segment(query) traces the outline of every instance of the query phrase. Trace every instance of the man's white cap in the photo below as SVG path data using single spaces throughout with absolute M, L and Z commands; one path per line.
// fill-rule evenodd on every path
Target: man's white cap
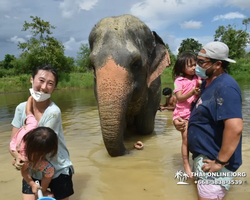
M 233 63 L 236 63 L 236 61 L 229 58 L 228 59 L 229 50 L 228 46 L 224 43 L 217 41 L 213 42 L 211 42 L 202 47 L 206 52 L 207 53 L 203 53 L 199 52 L 198 55 L 204 57 L 219 60 L 223 61 L 222 60 Z

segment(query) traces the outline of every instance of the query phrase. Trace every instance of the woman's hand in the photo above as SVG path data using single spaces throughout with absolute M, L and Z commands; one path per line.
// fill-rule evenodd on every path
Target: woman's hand
M 32 190 L 33 193 L 36 194 L 37 194 L 38 190 L 40 189 L 41 191 L 42 187 L 34 182 L 33 182 L 31 186 Z
M 175 127 L 178 131 L 184 131 L 186 128 L 186 121 L 179 117 L 180 118 L 176 118 L 173 122 L 173 123 Z
M 52 194 L 50 191 L 46 190 L 47 191 L 43 192 L 43 196 L 46 197 L 50 197 L 54 198 L 53 192 Z

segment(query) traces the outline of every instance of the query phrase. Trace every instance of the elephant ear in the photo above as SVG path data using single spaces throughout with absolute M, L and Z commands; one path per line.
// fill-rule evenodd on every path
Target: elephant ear
M 155 31 L 152 32 L 155 38 L 155 41 L 156 45 L 150 57 L 149 64 L 147 84 L 149 88 L 151 84 L 151 83 L 163 73 L 164 69 L 170 65 L 170 59 L 169 54 L 162 39 Z

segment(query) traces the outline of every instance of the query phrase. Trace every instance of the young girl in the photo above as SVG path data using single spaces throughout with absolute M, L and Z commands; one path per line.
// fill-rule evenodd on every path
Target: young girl
M 27 101 L 26 108 L 26 113 L 25 126 L 19 129 L 17 133 L 13 137 L 10 143 L 10 151 L 16 161 L 15 163 L 20 163 L 17 165 L 15 165 L 17 169 L 21 169 L 21 173 L 25 181 L 29 184 L 32 189 L 32 193 L 37 193 L 38 188 L 40 188 L 34 181 L 32 177 L 33 172 L 41 172 L 43 177 L 41 183 L 42 190 L 44 197 L 50 194 L 47 189 L 54 173 L 54 167 L 46 160 L 46 156 L 53 157 L 57 154 L 58 139 L 56 133 L 52 129 L 45 127 L 37 127 L 38 124 L 32 112 L 32 102 L 33 100 L 31 96 Z
M 177 98 L 177 102 L 176 107 L 173 113 L 173 120 L 180 117 L 186 121 L 186 128 L 187 126 L 191 111 L 191 106 L 192 102 L 196 101 L 198 96 L 200 92 L 200 88 L 196 86 L 199 80 L 198 76 L 195 75 L 196 59 L 195 55 L 187 52 L 179 56 L 173 68 L 173 79 L 175 79 L 174 84 L 174 88 L 175 86 L 174 92 Z M 182 149 L 181 147 L 184 168 L 186 173 L 191 177 L 191 169 L 189 163 L 189 154 L 187 140 L 187 128 L 182 131 Z

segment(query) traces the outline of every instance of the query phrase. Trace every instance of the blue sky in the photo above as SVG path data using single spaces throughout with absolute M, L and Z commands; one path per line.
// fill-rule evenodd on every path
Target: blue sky
M 0 60 L 4 59 L 5 54 L 12 54 L 17 56 L 21 53 L 17 46 L 17 41 L 24 42 L 30 37 L 29 32 L 25 32 L 21 31 L 24 21 L 31 22 L 29 15 L 37 16 L 57 27 L 53 32 L 55 37 L 64 44 L 66 49 L 65 55 L 75 57 L 81 43 L 87 43 L 89 34 L 94 24 L 104 17 L 126 14 L 131 14 L 138 17 L 149 26 L 150 29 L 155 31 L 161 36 L 165 43 L 168 43 L 172 52 L 176 54 L 180 44 L 185 38 L 193 38 L 199 41 L 203 45 L 213 40 L 213 36 L 217 28 L 221 25 L 226 26 L 229 24 L 235 24 L 237 28 L 243 29 L 242 20 L 250 17 L 250 0 L 44 0 L 40 1 L 36 0 L 0 0 Z M 250 43 L 246 50 L 250 52 Z M 250 24 L 247 31 L 250 32 Z

